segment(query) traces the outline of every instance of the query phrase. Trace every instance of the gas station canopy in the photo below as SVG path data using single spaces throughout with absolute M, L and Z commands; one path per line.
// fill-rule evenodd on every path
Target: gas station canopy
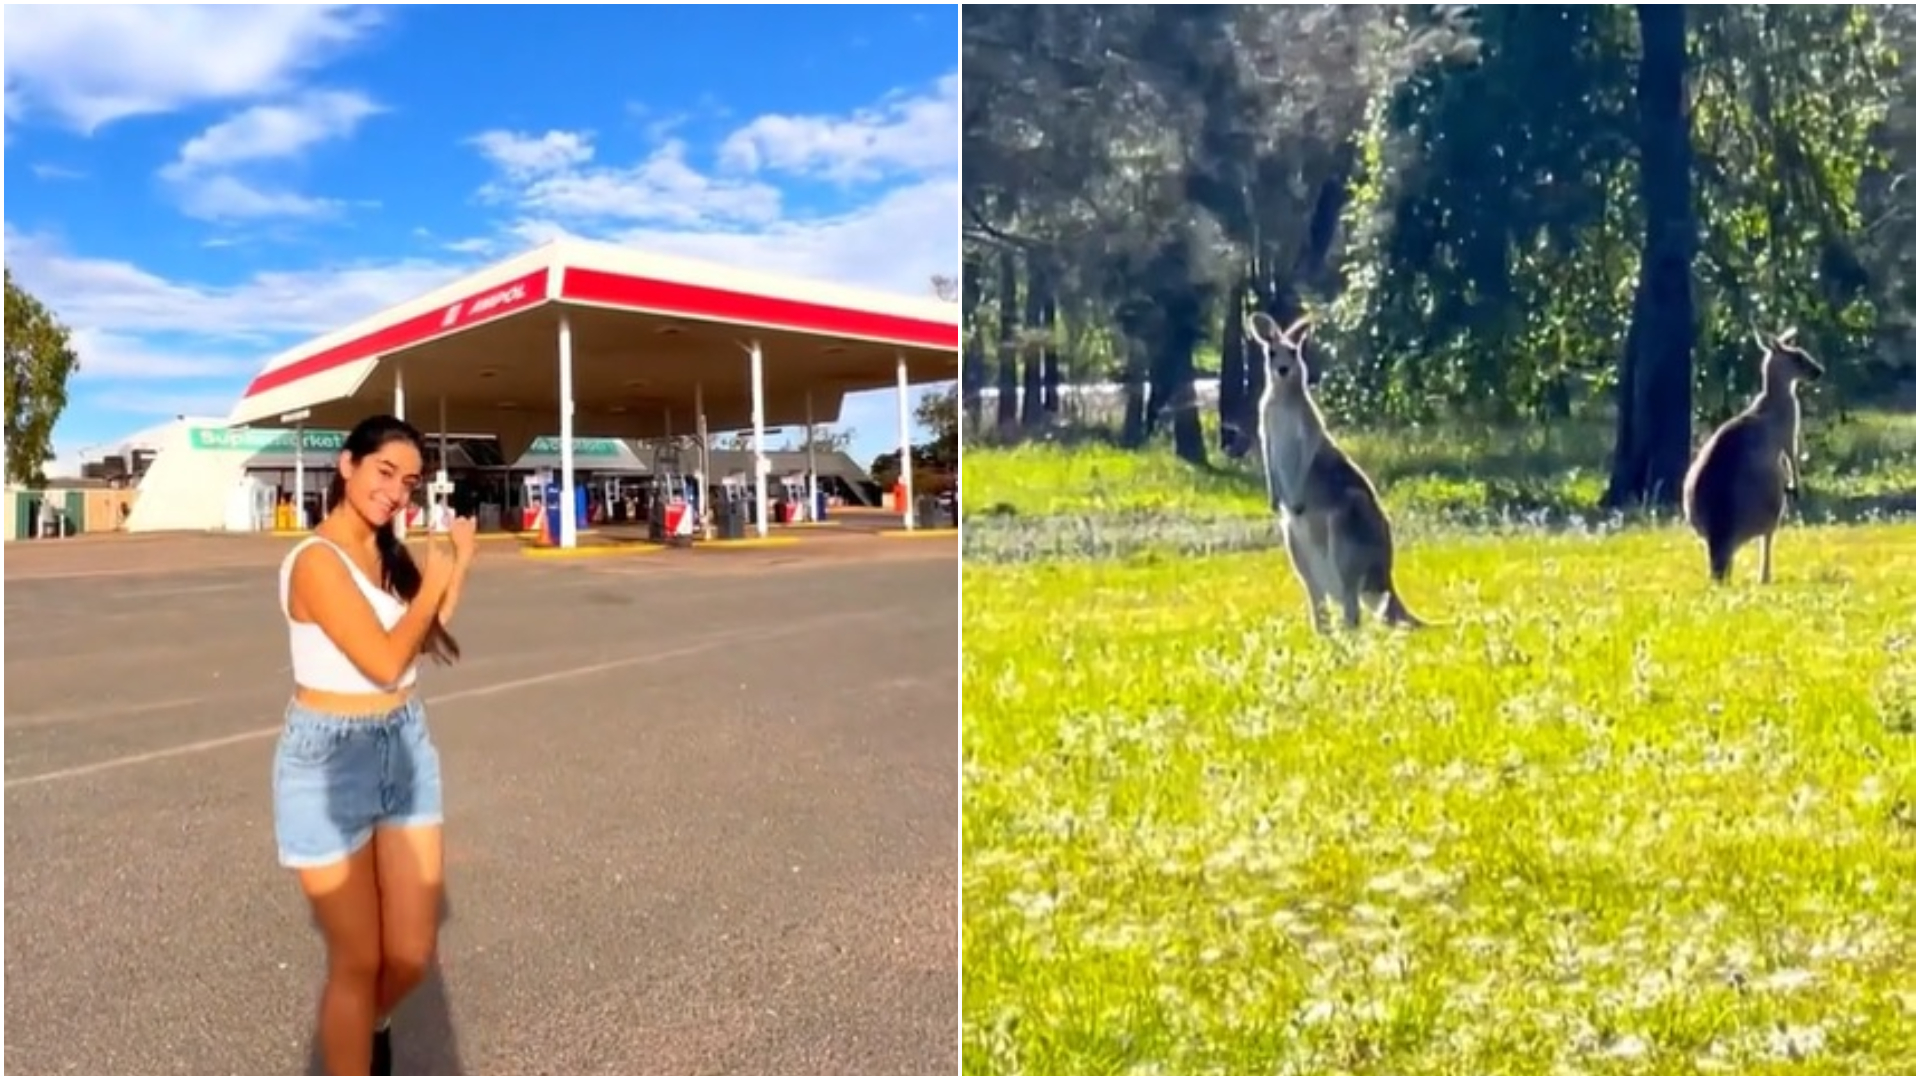
M 580 241 L 555 241 L 275 357 L 250 384 L 228 418 L 233 426 L 349 428 L 367 415 L 390 411 L 410 416 L 422 428 L 497 434 L 510 461 L 540 436 L 650 438 L 693 433 L 835 422 L 846 393 L 958 378 L 958 307 L 949 303 L 819 283 Z

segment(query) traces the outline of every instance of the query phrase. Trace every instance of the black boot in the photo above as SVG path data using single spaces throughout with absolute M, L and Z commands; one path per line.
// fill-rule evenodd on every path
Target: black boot
M 370 1075 L 377 1076 L 392 1076 L 392 1060 L 390 1028 L 384 1026 L 374 1031 L 373 1038 Z

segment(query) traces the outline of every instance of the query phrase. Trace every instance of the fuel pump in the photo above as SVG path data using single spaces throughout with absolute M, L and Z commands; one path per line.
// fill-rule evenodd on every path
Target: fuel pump
M 750 521 L 752 504 L 750 483 L 745 471 L 736 471 L 722 478 L 721 484 L 722 498 L 719 518 L 720 538 L 736 540 L 744 538 Z
M 521 504 L 520 532 L 537 532 L 541 527 L 541 518 L 544 512 L 544 498 L 548 477 L 548 470 L 537 470 L 523 479 L 523 498 Z
M 787 523 L 801 523 L 811 519 L 807 496 L 807 481 L 804 473 L 794 472 L 781 477 L 783 508 L 781 520 Z
M 651 541 L 689 547 L 693 541 L 693 510 L 689 503 L 686 477 L 682 470 L 679 447 L 672 443 L 655 444 L 652 468 L 652 488 L 648 518 L 648 534 Z
M 428 506 L 429 515 L 428 526 L 430 533 L 445 533 L 449 531 L 454 516 L 451 508 L 450 499 L 455 491 L 455 486 L 451 481 L 446 470 L 442 468 L 436 471 L 435 478 L 428 486 L 429 501 Z
M 604 478 L 601 483 L 602 487 L 601 504 L 603 508 L 604 520 L 614 524 L 624 523 L 627 519 L 626 507 L 622 498 L 622 482 L 618 476 Z

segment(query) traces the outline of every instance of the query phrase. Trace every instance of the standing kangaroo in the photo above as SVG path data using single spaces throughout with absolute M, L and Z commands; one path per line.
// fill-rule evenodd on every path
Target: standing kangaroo
M 1345 625 L 1357 628 L 1363 601 L 1390 624 L 1412 627 L 1427 626 L 1406 607 L 1394 588 L 1392 528 L 1370 479 L 1333 440 L 1310 393 L 1303 353 L 1308 321 L 1304 316 L 1283 332 L 1267 314 L 1255 311 L 1245 319 L 1245 331 L 1262 355 L 1267 376 L 1259 405 L 1259 437 L 1271 509 L 1277 512 L 1292 564 L 1308 594 L 1310 615 L 1316 633 L 1330 632 L 1324 604 L 1330 597 L 1342 606 Z
M 1747 543 L 1759 538 L 1762 550 L 1760 583 L 1771 583 L 1772 539 L 1784 518 L 1789 493 L 1797 496 L 1800 485 L 1801 410 L 1797 395 L 1800 381 L 1816 382 L 1824 373 L 1823 365 L 1791 341 L 1796 331 L 1791 328 L 1769 340 L 1756 332 L 1754 338 L 1762 351 L 1762 389 L 1750 404 L 1719 427 L 1703 444 L 1684 478 L 1683 503 L 1687 521 L 1707 547 L 1711 580 L 1723 584 L 1729 577 L 1736 552 Z

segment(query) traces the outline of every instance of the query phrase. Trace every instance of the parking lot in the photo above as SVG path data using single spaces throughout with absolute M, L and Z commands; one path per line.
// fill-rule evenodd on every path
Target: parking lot
M 957 1069 L 957 584 L 954 542 L 843 535 L 781 547 L 547 561 L 485 546 L 454 629 L 467 658 L 455 668 L 425 667 L 421 680 L 447 778 L 448 909 L 438 972 L 395 1018 L 396 1074 L 860 1073 L 953 1075 Z M 16 543 L 6 547 L 6 1071 L 10 1074 L 282 1074 L 318 1071 L 311 1030 L 324 955 L 292 876 L 275 864 L 268 768 L 290 681 L 273 571 L 291 541 L 207 536 Z

